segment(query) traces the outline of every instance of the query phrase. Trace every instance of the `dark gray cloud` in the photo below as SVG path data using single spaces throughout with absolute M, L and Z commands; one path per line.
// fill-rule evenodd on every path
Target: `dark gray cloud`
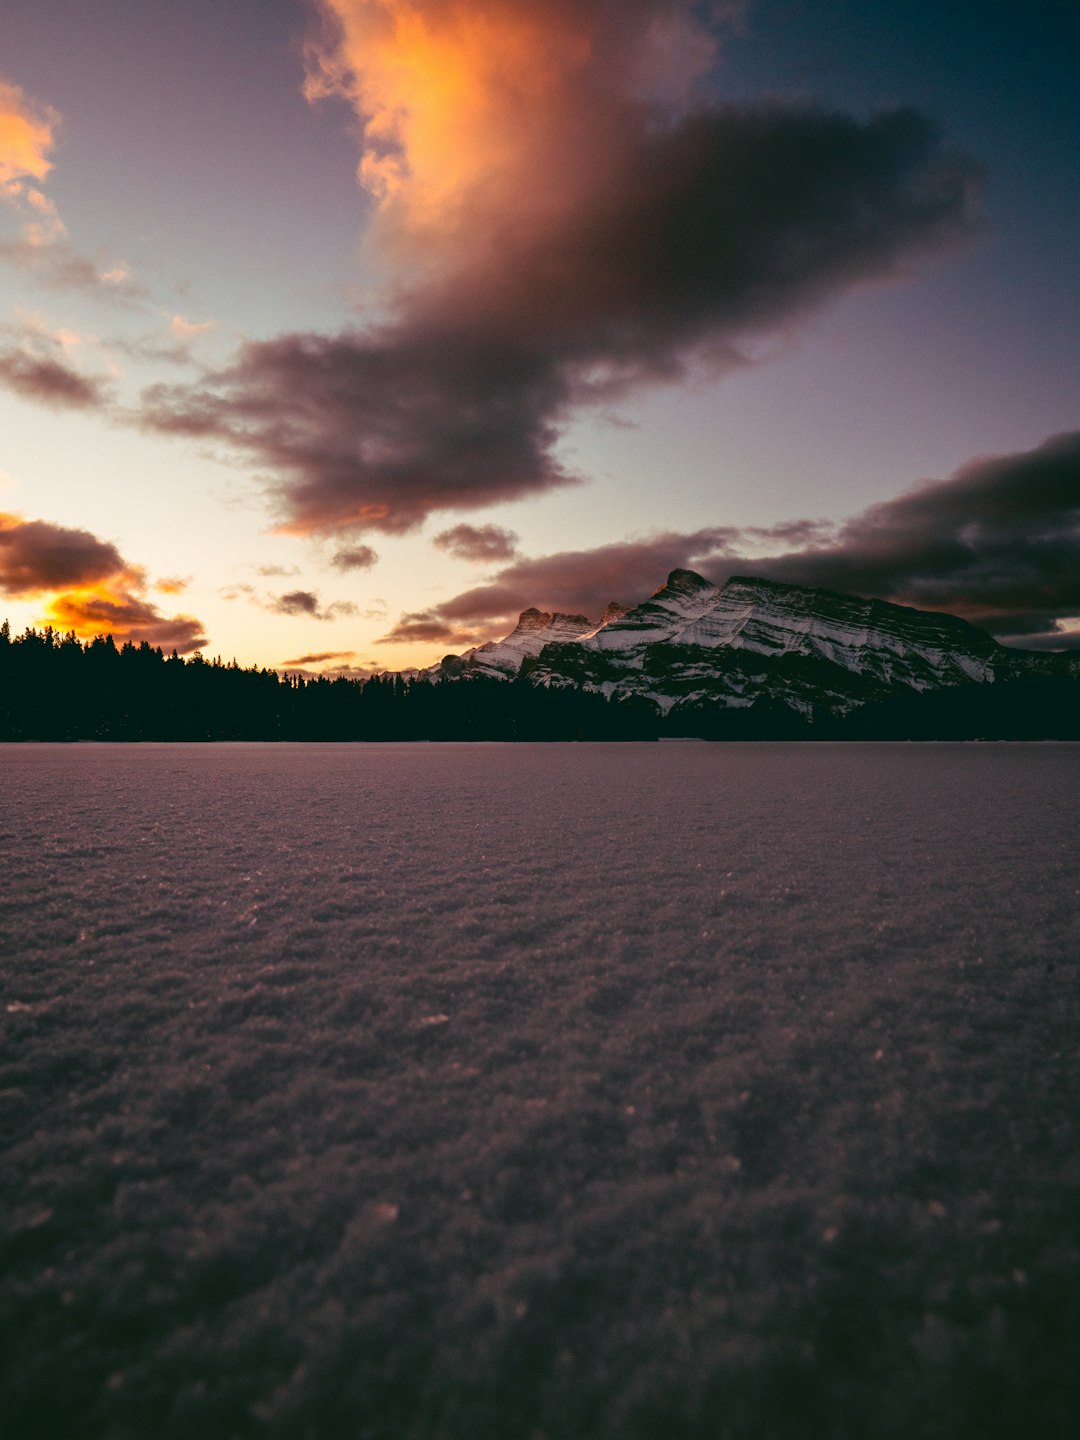
M 304 616 L 321 621 L 330 621 L 342 616 L 355 614 L 357 607 L 350 601 L 335 601 L 324 607 L 314 591 L 297 590 L 270 598 L 265 607 L 275 613 L 291 617 Z
M 0 592 L 10 596 L 30 596 L 52 590 L 89 586 L 129 572 L 128 567 L 116 547 L 86 531 L 0 512 Z
M 405 613 L 388 633 L 375 643 L 381 644 L 408 643 L 440 644 L 458 648 L 472 646 L 502 635 L 508 626 L 499 619 L 479 620 L 475 625 L 453 624 L 443 617 L 440 610 Z
M 335 336 L 291 335 L 243 347 L 234 366 L 195 387 L 157 386 L 146 392 L 144 423 L 172 434 L 227 440 L 283 477 L 278 493 L 287 528 L 303 533 L 376 530 L 397 534 L 417 527 L 433 509 L 480 507 L 570 481 L 550 454 L 558 434 L 555 418 L 566 409 L 570 393 L 565 377 L 512 337 L 470 337 L 463 326 L 445 331 L 420 326 Z
M 334 652 L 323 652 L 308 654 L 280 662 L 285 667 L 295 667 L 316 664 L 321 664 L 333 660 L 349 660 L 355 658 L 356 651 L 338 651 Z
M 377 552 L 370 546 L 361 544 L 340 548 L 332 558 L 331 563 L 334 568 L 340 571 L 364 570 L 374 567 L 379 559 Z
M 490 562 L 509 561 L 516 555 L 518 538 L 516 533 L 492 524 L 477 526 L 462 523 L 438 533 L 431 542 L 438 548 L 457 558 L 475 562 Z
M 280 613 L 288 615 L 308 615 L 313 617 L 319 614 L 320 608 L 317 595 L 312 592 L 302 591 L 293 591 L 274 598 L 270 603 L 270 608 Z
M 107 391 L 101 381 L 84 375 L 59 356 L 40 354 L 21 346 L 8 346 L 0 349 L 0 385 L 23 397 L 55 408 L 88 409 L 103 405 L 107 399 Z
M 687 533 L 670 532 L 592 549 L 518 560 L 500 570 L 488 584 L 466 590 L 431 611 L 405 617 L 393 633 L 396 639 L 443 639 L 436 629 L 502 627 L 528 605 L 597 615 L 608 598 L 637 603 L 675 567 L 694 568 L 717 582 L 741 572 L 959 614 L 1004 640 L 1037 648 L 1059 648 L 1073 643 L 1055 627 L 1080 615 L 1080 431 L 1053 437 L 1031 451 L 972 460 L 946 480 L 924 482 L 896 498 L 870 507 L 841 525 L 802 520 L 767 528 L 714 527 Z
M 897 110 L 865 121 L 811 107 L 770 104 L 702 108 L 675 120 L 640 102 L 610 108 L 590 159 L 595 181 L 539 222 L 534 208 L 504 204 L 486 213 L 478 200 L 477 242 L 402 295 L 386 324 L 331 336 L 298 333 L 243 346 L 232 365 L 191 385 L 155 386 L 144 397 L 143 422 L 158 431 L 224 441 L 279 476 L 277 500 L 285 527 L 301 533 L 405 532 L 435 511 L 469 509 L 542 492 L 575 480 L 554 455 L 562 424 L 580 406 L 610 402 L 640 383 L 677 380 L 696 364 L 718 371 L 745 363 L 745 348 L 758 336 L 786 325 L 858 283 L 895 276 L 920 254 L 949 247 L 978 230 L 971 207 L 978 167 L 942 144 L 934 125 L 912 110 Z
M 826 586 L 959 614 L 1003 638 L 1048 643 L 1057 621 L 1080 615 L 1080 431 L 1056 435 L 1031 451 L 974 459 L 945 481 L 928 481 L 892 500 L 871 507 L 841 526 L 829 541 L 760 562 L 759 572 L 774 578 Z

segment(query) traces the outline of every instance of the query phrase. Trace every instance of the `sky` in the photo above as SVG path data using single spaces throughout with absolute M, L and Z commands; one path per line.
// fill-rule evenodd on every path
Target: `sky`
M 732 573 L 762 574 L 964 615 L 1010 643 L 1049 649 L 1080 644 L 1080 15 L 1066 0 L 920 0 L 874 5 L 843 0 L 168 0 L 6 0 L 0 20 L 0 609 L 15 629 L 44 624 L 316 674 L 418 666 L 507 632 L 527 605 L 598 617 L 608 600 L 641 601 L 680 565 L 720 582 Z

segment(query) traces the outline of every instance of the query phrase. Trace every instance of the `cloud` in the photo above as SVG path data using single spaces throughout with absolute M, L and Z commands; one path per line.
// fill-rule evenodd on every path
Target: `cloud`
M 114 545 L 86 531 L 0 512 L 0 593 L 20 599 L 41 599 L 46 604 L 42 620 L 84 638 L 110 632 L 119 640 L 145 641 L 184 653 L 207 644 L 200 622 L 190 616 L 165 617 L 145 596 L 147 584 L 144 570 L 127 562 Z
M 99 634 L 111 633 L 116 639 L 139 643 L 144 641 L 167 651 L 175 650 L 182 655 L 203 647 L 208 643 L 200 622 L 191 616 L 162 617 L 156 606 L 139 596 L 123 590 L 112 593 L 67 593 L 55 596 L 47 605 L 46 618 L 61 630 L 74 630 L 77 635 L 86 638 Z
M 132 573 L 116 547 L 85 530 L 68 528 L 43 521 L 28 521 L 9 513 L 0 513 L 0 593 L 14 597 L 35 596 L 45 591 L 84 586 Z
M 591 178 L 590 149 L 573 154 L 583 119 L 591 120 L 597 145 L 605 146 L 621 94 L 655 104 L 681 102 L 717 61 L 719 21 L 734 18 L 743 6 L 691 3 L 687 0 L 562 0 L 491 0 L 483 6 L 464 6 L 452 0 L 317 0 L 326 25 L 307 50 L 309 100 L 335 95 L 350 102 L 363 126 L 359 180 L 374 196 L 389 202 L 386 229 L 446 232 L 463 218 L 463 202 L 493 188 L 514 190 L 540 209 Z
M 432 543 L 456 558 L 478 562 L 490 562 L 507 561 L 516 556 L 518 536 L 512 531 L 493 525 L 474 526 L 462 523 L 441 532 L 434 537 Z
M 85 342 L 79 335 L 67 330 L 50 330 L 39 318 L 31 317 L 16 325 L 0 325 L 0 385 L 25 398 L 54 408 L 87 409 L 104 407 L 112 398 L 104 379 L 81 371 L 71 358 Z
M 341 571 L 348 571 L 369 569 L 377 564 L 379 557 L 376 551 L 368 545 L 359 544 L 339 549 L 334 555 L 331 563 L 334 568 Z
M 1080 431 L 1055 436 L 1030 451 L 975 459 L 944 480 L 927 481 L 840 524 L 802 519 L 765 528 L 713 527 L 686 533 L 668 532 L 585 550 L 519 559 L 499 571 L 489 583 L 464 591 L 429 611 L 404 616 L 387 640 L 442 641 L 465 628 L 504 628 L 526 606 L 598 615 L 609 598 L 636 604 L 674 568 L 693 568 L 718 582 L 741 572 L 959 614 L 1008 642 L 1052 649 L 1078 643 L 1069 624 L 1080 614 Z
M 31 100 L 20 87 L 0 77 L 0 193 L 10 198 L 35 188 L 31 182 L 44 180 L 52 167 L 51 152 L 54 146 L 60 118 L 53 109 Z
M 181 314 L 175 312 L 170 321 L 170 328 L 173 334 L 184 341 L 190 341 L 208 333 L 215 328 L 216 322 L 212 320 L 200 322 L 193 322 Z
M 949 248 L 976 233 L 977 166 L 943 144 L 934 124 L 913 110 L 896 110 L 865 121 L 805 104 L 720 104 L 708 98 L 704 79 L 717 54 L 716 31 L 689 0 L 552 0 L 467 6 L 443 0 L 322 0 L 327 33 L 311 53 L 308 94 L 347 98 L 363 125 L 360 177 L 378 201 L 368 241 L 369 261 L 383 264 L 386 282 L 381 321 L 333 335 L 293 334 L 242 346 L 232 364 L 188 385 L 154 386 L 144 397 L 144 422 L 161 432 L 222 440 L 278 477 L 273 494 L 283 528 L 299 534 L 415 530 L 432 511 L 468 510 L 542 493 L 578 480 L 556 457 L 564 424 L 585 406 L 611 406 L 640 385 L 677 381 L 700 369 L 717 375 L 750 361 L 763 336 L 783 330 L 854 285 L 899 278 L 920 255 Z
M 321 621 L 330 621 L 343 616 L 356 614 L 358 608 L 350 601 L 335 601 L 323 608 L 316 593 L 303 590 L 295 590 L 276 597 L 271 597 L 265 607 L 275 613 L 292 617 L 306 617 Z
M 242 597 L 253 599 L 255 594 L 254 586 L 241 582 L 237 582 L 221 588 L 218 593 L 227 601 L 234 601 Z
M 1000 636 L 1022 643 L 1052 637 L 1058 623 L 1080 614 L 1080 431 L 1056 435 L 1030 451 L 973 459 L 944 481 L 927 481 L 892 500 L 874 505 L 840 526 L 829 540 L 759 562 L 759 573 L 781 579 L 826 586 L 961 615 Z
M 317 616 L 320 610 L 318 598 L 313 592 L 295 591 L 274 598 L 270 607 L 279 613 L 287 615 L 307 615 L 313 617 Z
M 665 532 L 581 551 L 568 551 L 540 557 L 522 557 L 499 571 L 489 583 L 468 589 L 423 615 L 402 617 L 405 622 L 421 619 L 434 630 L 439 623 L 449 630 L 459 626 L 498 627 L 514 622 L 521 610 L 534 605 L 541 609 L 599 617 L 610 600 L 636 604 L 674 568 L 706 568 L 722 556 L 734 553 L 743 532 L 734 527 L 711 527 L 688 533 Z M 420 625 L 404 633 L 399 623 L 394 638 L 439 639 L 443 636 L 423 634 Z
M 21 397 L 58 409 L 91 409 L 104 406 L 109 393 L 101 380 L 84 375 L 61 356 L 35 353 L 26 346 L 0 346 L 0 385 Z
M 282 666 L 293 667 L 324 663 L 333 660 L 347 660 L 355 658 L 356 652 L 352 651 L 339 651 L 335 652 L 323 652 L 304 655 L 293 659 L 284 660 L 281 662 Z
M 56 224 L 45 231 L 35 221 L 24 226 L 22 236 L 18 239 L 0 242 L 0 257 L 46 288 L 61 291 L 80 291 L 117 306 L 128 308 L 139 306 L 150 293 L 123 262 L 109 264 L 102 260 L 95 260 L 79 252 L 70 242 L 56 216 Z
M 41 187 L 54 165 L 51 157 L 62 121 L 53 108 L 33 100 L 18 86 L 0 76 L 0 196 L 21 220 L 19 238 L 0 242 L 0 257 L 54 289 L 91 291 L 103 298 L 129 305 L 147 294 L 122 261 L 104 266 L 80 254 L 69 242 L 67 230 L 54 203 Z
M 173 595 L 183 593 L 190 584 L 190 577 L 163 577 L 155 582 L 154 588 L 161 593 Z
M 450 624 L 435 611 L 405 613 L 389 633 L 377 640 L 377 644 L 408 644 L 412 643 L 439 644 L 456 647 L 472 646 L 501 635 L 506 627 L 497 623 L 470 627 Z
M 279 577 L 290 577 L 299 574 L 299 569 L 295 566 L 284 566 L 275 564 L 257 566 L 256 573 L 261 576 L 270 578 Z
M 337 336 L 295 335 L 243 346 L 235 366 L 195 387 L 158 385 L 146 392 L 143 416 L 148 427 L 172 434 L 227 440 L 284 477 L 276 492 L 285 530 L 301 534 L 372 530 L 399 533 L 416 528 L 433 509 L 469 508 L 540 491 L 570 480 L 550 455 L 558 434 L 550 412 L 564 408 L 569 397 L 564 382 L 512 340 L 495 345 L 472 343 L 458 330 L 440 335 L 423 328 L 410 337 L 401 331 Z

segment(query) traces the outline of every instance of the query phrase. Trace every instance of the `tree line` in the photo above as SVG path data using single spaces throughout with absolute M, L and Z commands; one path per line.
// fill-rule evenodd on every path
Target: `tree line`
M 86 642 L 48 627 L 13 637 L 6 621 L 0 626 L 0 741 L 149 741 L 652 740 L 663 736 L 731 740 L 849 740 L 1080 739 L 1080 677 L 1038 675 L 992 684 L 968 684 L 920 694 L 911 690 L 855 710 L 843 718 L 802 713 L 770 698 L 739 710 L 705 702 L 675 707 L 666 717 L 646 698 L 614 701 L 597 692 L 479 676 L 439 680 L 380 673 L 366 678 L 312 677 L 164 652 L 146 642 L 117 644 L 110 634 Z
M 657 719 L 651 707 L 610 702 L 603 695 L 568 689 L 540 689 L 523 682 L 474 677 L 448 683 L 381 673 L 367 678 L 309 677 L 193 655 L 185 658 L 142 642 L 117 644 L 110 634 L 86 642 L 48 627 L 13 637 L 6 620 L 0 628 L 0 741 L 239 741 L 655 739 Z

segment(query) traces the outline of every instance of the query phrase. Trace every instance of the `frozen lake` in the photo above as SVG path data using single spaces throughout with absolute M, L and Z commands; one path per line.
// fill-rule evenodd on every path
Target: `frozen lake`
M 652 745 L 0 746 L 0 1236 L 0 1406 L 10 1438 L 277 1437 L 298 1440 L 889 1440 L 1073 1436 L 1080 1411 L 1080 1171 L 1078 1022 L 1080 745 L 711 745 L 693 742 Z

